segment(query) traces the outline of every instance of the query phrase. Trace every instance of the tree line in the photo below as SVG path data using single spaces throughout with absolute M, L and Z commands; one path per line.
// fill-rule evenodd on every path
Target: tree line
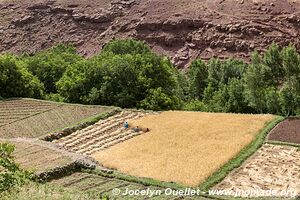
M 199 59 L 193 61 L 187 70 L 183 71 L 175 68 L 168 58 L 156 54 L 143 42 L 130 39 L 126 40 L 116 40 L 107 44 L 99 54 L 87 59 L 76 53 L 76 49 L 69 45 L 59 45 L 33 55 L 26 55 L 17 56 L 10 54 L 0 54 L 0 94 L 1 98 L 18 97 L 28 97 L 75 103 L 109 105 L 127 108 L 139 108 L 155 110 L 168 110 L 172 109 L 197 111 L 245 113 L 269 113 L 283 115 L 300 115 L 300 56 L 294 46 L 290 45 L 283 48 L 274 43 L 262 54 L 253 51 L 250 64 L 234 58 L 223 60 L 213 58 L 206 62 Z

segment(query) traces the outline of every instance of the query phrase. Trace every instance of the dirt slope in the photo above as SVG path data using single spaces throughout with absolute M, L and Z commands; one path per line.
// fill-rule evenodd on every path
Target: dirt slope
M 186 66 L 193 58 L 200 57 L 206 59 L 215 56 L 222 58 L 233 56 L 248 59 L 249 53 L 254 49 L 261 51 L 273 41 L 282 44 L 295 43 L 300 50 L 299 34 L 300 10 L 300 0 L 294 0 L 170 0 L 102 0 L 94 1 L 64 0 L 48 1 L 36 0 L 32 1 L 26 0 L 1 0 L 0 5 L 0 52 L 6 51 L 19 53 L 25 51 L 34 52 L 61 42 L 72 42 L 78 47 L 78 51 L 86 56 L 90 56 L 100 51 L 103 45 L 114 38 L 134 38 L 144 40 L 157 52 L 170 56 L 175 64 L 182 67 Z

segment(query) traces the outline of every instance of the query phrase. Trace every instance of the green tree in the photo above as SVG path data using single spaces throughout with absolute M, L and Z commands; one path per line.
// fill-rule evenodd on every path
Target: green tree
M 0 55 L 0 94 L 3 98 L 16 97 L 28 97 L 41 98 L 43 95 L 44 86 L 40 82 L 37 77 L 33 76 L 25 67 L 24 62 L 13 56 L 8 54 Z
M 161 87 L 154 89 L 150 89 L 149 93 L 145 99 L 140 102 L 140 107 L 144 109 L 151 110 L 156 110 L 154 111 L 163 110 L 174 110 L 179 108 L 180 106 L 180 101 L 177 97 L 173 95 L 169 95 L 164 93 L 162 88 Z
M 285 81 L 286 81 L 289 88 L 290 88 L 298 86 L 299 80 L 300 82 L 300 58 L 295 47 L 291 45 L 290 45 L 282 50 L 283 58 L 283 65 L 286 76 Z M 300 89 L 298 92 L 300 93 Z
M 266 75 L 270 73 L 270 68 L 269 68 L 262 64 L 262 62 L 261 58 L 258 53 L 259 52 L 255 52 L 252 56 L 251 63 L 248 68 L 244 76 L 245 82 L 245 97 L 249 104 L 249 106 L 253 108 L 256 112 L 261 113 L 265 112 L 266 110 L 266 97 L 265 93 L 266 81 Z
M 268 47 L 268 48 L 266 52 L 264 53 L 263 62 L 264 65 L 269 68 L 269 72 L 271 73 L 266 74 L 266 83 L 268 83 L 268 85 L 274 85 L 272 86 L 279 85 L 284 79 L 285 73 L 284 71 L 282 54 L 280 48 L 277 44 L 273 43 Z
M 190 97 L 193 99 L 202 99 L 204 94 L 203 94 L 205 89 L 207 86 L 208 80 L 207 82 L 208 76 L 208 69 L 206 65 L 202 60 L 198 59 L 196 60 L 194 60 L 189 67 L 188 73 L 187 73 L 189 81 L 189 85 Z
M 278 90 L 274 87 L 270 87 L 266 89 L 266 103 L 267 111 L 268 113 L 277 114 L 281 114 L 281 105 L 280 94 Z
M 294 88 L 291 88 L 287 85 L 286 85 L 281 89 L 280 94 L 280 99 L 282 107 L 282 112 L 287 116 L 295 115 L 298 109 L 299 109 L 300 99 L 296 92 Z
M 176 69 L 174 68 L 169 60 L 165 58 L 148 51 L 149 47 L 143 43 L 124 40 L 125 41 L 113 41 L 113 45 L 108 44 L 107 49 L 98 55 L 90 59 L 83 62 L 78 62 L 67 69 L 62 78 L 57 82 L 57 86 L 61 95 L 68 101 L 73 102 L 79 102 L 91 104 L 96 104 L 113 105 L 123 107 L 138 107 L 149 95 L 153 95 L 154 90 L 161 88 L 161 94 L 169 97 L 183 95 L 182 87 L 179 87 L 178 80 L 182 78 Z M 133 49 L 135 46 L 139 46 L 138 51 L 127 51 L 121 49 Z M 134 45 L 132 48 L 128 44 Z M 119 52 L 117 48 L 121 48 Z
M 243 80 L 237 79 L 231 79 L 231 80 L 227 86 L 227 90 L 228 96 L 227 104 L 228 112 L 245 113 L 251 112 L 251 110 L 248 106 L 247 102 L 244 95 L 244 89 L 245 91 Z
M 57 93 L 56 82 L 60 80 L 64 73 L 70 65 L 75 63 L 83 59 L 83 58 L 76 53 L 76 49 L 71 46 L 58 45 L 48 50 L 40 52 L 32 56 L 25 56 L 24 59 L 26 62 L 29 71 L 31 71 L 33 75 L 37 76 L 45 86 L 45 92 L 49 94 L 52 93 Z
M 211 59 L 208 64 L 208 81 L 215 90 L 217 90 L 220 86 L 227 85 L 230 80 L 234 78 L 239 79 L 241 79 L 246 71 L 247 65 L 242 61 L 234 59 L 230 59 L 223 61 L 223 62 L 217 59 Z

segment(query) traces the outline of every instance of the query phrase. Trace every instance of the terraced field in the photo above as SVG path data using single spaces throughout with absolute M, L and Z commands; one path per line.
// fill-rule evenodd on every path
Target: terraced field
M 75 132 L 67 136 L 57 140 L 53 141 L 53 142 L 58 144 L 73 152 L 74 152 L 86 155 L 90 155 L 98 151 L 100 151 L 112 146 L 129 139 L 134 137 L 143 133 L 143 131 L 135 132 L 130 129 L 123 129 L 123 123 L 128 120 L 132 120 L 137 119 L 149 114 L 150 113 L 143 112 L 123 111 L 121 113 L 104 120 L 101 120 L 93 125 L 83 129 Z
M 180 196 L 154 195 L 153 197 L 145 196 L 133 196 L 118 194 L 120 195 L 114 195 L 112 190 L 116 188 L 122 193 L 126 192 L 127 187 L 130 190 L 147 190 L 148 188 L 153 191 L 156 190 L 165 190 L 162 188 L 151 186 L 147 186 L 140 184 L 126 181 L 113 178 L 104 177 L 99 175 L 87 173 L 81 173 L 80 172 L 55 180 L 51 181 L 50 184 L 58 185 L 63 187 L 96 194 L 95 195 L 95 199 L 99 199 L 99 196 L 107 196 L 111 199 L 137 199 L 141 200 L 146 199 L 168 199 L 173 200 L 178 199 L 196 199 L 203 200 L 207 198 L 201 197 L 180 197 Z
M 53 146 L 50 146 L 48 143 L 36 140 L 18 139 L 14 139 L 12 140 L 0 140 L 0 142 L 7 142 L 15 144 L 16 149 L 14 153 L 15 159 L 17 163 L 21 165 L 21 167 L 25 169 L 32 170 L 37 174 L 51 170 L 55 168 L 60 167 L 66 166 L 76 161 L 76 157 L 66 152 L 61 151 Z
M 28 99 L 14 99 L 16 100 L 12 100 L 0 101 L 0 127 L 29 117 L 40 113 L 45 112 L 63 105 L 48 102 L 32 100 Z
M 67 126 L 78 123 L 87 118 L 95 116 L 101 113 L 107 112 L 112 110 L 112 108 L 99 106 L 92 106 L 69 104 L 63 104 L 45 101 L 36 100 L 30 99 L 16 99 L 12 100 L 0 101 L 0 138 L 8 138 L 25 137 L 34 138 L 44 136 L 55 131 L 62 129 Z

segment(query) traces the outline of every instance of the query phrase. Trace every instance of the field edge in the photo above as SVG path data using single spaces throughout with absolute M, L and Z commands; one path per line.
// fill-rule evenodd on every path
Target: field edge
M 263 145 L 268 134 L 278 123 L 282 122 L 282 121 L 286 118 L 281 116 L 277 116 L 272 120 L 266 123 L 265 125 L 259 132 L 255 138 L 250 144 L 245 147 L 233 158 L 215 172 L 202 183 L 199 186 L 200 190 L 206 192 L 212 187 L 221 181 L 234 169 L 242 165 L 242 163 L 252 155 Z
M 122 111 L 122 109 L 117 107 L 112 107 L 111 106 L 112 110 L 103 112 L 89 117 L 76 122 L 67 126 L 63 128 L 60 128 L 47 134 L 40 137 L 38 138 L 40 139 L 49 142 L 53 142 L 51 141 L 56 140 L 69 135 L 76 131 L 83 129 L 96 123 L 101 120 L 107 119 L 108 118 Z

